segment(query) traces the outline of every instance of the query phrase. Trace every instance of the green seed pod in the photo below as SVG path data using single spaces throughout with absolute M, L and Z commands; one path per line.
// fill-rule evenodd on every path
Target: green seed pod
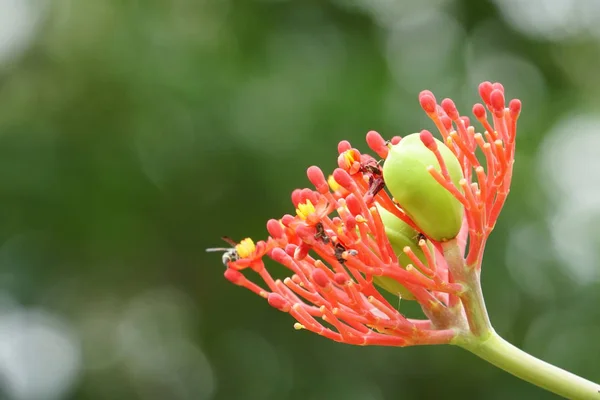
M 404 253 L 403 249 L 408 246 L 423 263 L 427 266 L 427 261 L 424 253 L 418 245 L 419 239 L 419 233 L 413 229 L 407 224 L 388 211 L 381 207 L 377 206 L 380 215 L 385 228 L 386 234 L 395 253 L 398 258 L 400 264 L 404 267 L 412 263 L 411 259 Z M 414 296 L 402 285 L 395 280 L 391 278 L 379 276 L 374 276 L 373 279 L 376 284 L 389 292 L 408 300 L 414 300 Z M 433 256 L 433 246 L 429 243 L 428 245 Z
M 405 137 L 396 145 L 391 148 L 383 166 L 383 174 L 386 185 L 395 199 L 420 229 L 424 233 L 433 240 L 442 241 L 453 239 L 458 233 L 461 227 L 463 219 L 463 204 L 434 179 L 427 170 L 427 166 L 433 166 L 437 171 L 441 170 L 435 154 L 423 144 L 419 134 L 415 133 Z M 433 138 L 443 158 L 451 179 L 456 187 L 460 189 L 459 182 L 463 177 L 462 169 L 457 158 L 446 145 Z

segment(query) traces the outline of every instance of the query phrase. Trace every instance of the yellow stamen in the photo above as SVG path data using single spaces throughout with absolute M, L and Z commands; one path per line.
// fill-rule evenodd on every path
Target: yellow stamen
M 246 258 L 250 256 L 255 252 L 256 248 L 255 244 L 254 243 L 251 238 L 247 238 L 242 240 L 239 244 L 235 246 L 235 249 L 237 253 L 240 258 Z
M 352 166 L 352 164 L 356 161 L 357 161 L 354 156 L 354 152 L 352 150 L 348 150 L 344 152 L 343 155 L 348 167 Z
M 315 212 L 315 208 L 311 201 L 307 199 L 306 203 L 302 203 L 298 204 L 298 208 L 296 210 L 297 216 L 303 220 L 307 220 L 308 216 Z
M 336 191 L 341 187 L 335 180 L 333 176 L 334 175 L 329 175 L 327 182 L 331 190 L 335 192 Z

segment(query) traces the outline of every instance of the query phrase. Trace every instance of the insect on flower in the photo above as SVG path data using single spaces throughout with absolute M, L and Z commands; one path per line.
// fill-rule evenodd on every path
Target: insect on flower
M 502 84 L 485 82 L 478 87 L 483 104 L 476 104 L 471 111 L 484 130 L 480 134 L 467 117 L 461 116 L 452 100 L 444 99 L 439 105 L 430 90 L 419 94 L 421 107 L 435 124 L 443 140 L 437 139 L 427 130 L 386 141 L 376 131 L 367 132 L 366 143 L 384 162 L 383 167 L 370 155 L 362 154 L 347 141 L 338 143 L 338 168 L 326 179 L 322 170 L 315 166 L 307 168 L 307 177 L 316 190 L 306 188 L 293 190 L 292 200 L 296 213 L 267 221 L 268 239 L 256 243 L 247 237 L 238 244 L 226 239 L 234 248 L 208 251 L 224 251 L 225 279 L 266 299 L 271 306 L 292 316 L 296 321 L 294 328 L 310 331 L 334 341 L 355 345 L 401 346 L 451 344 L 459 346 L 521 378 L 569 399 L 598 399 L 598 385 L 534 358 L 505 341 L 493 330 L 484 302 L 480 281 L 483 251 L 509 193 L 515 156 L 516 128 L 522 104 L 516 98 L 506 104 Z M 410 319 L 399 312 L 400 299 L 417 302 L 426 318 Z M 262 260 L 265 256 L 287 268 L 291 274 L 283 280 L 273 278 Z M 397 296 L 398 306 L 392 306 L 381 291 Z M 257 274 L 262 282 L 258 284 L 247 278 L 247 274 Z
M 315 227 L 317 232 L 314 237 L 323 241 L 323 243 L 327 244 L 331 241 L 325 230 L 322 223 L 320 222 L 315 225 Z
M 368 178 L 368 182 L 369 188 L 367 194 L 368 198 L 372 198 L 378 194 L 385 186 L 383 176 L 383 172 L 381 168 L 380 164 L 382 160 L 376 162 L 374 159 L 368 158 L 366 159 L 368 160 L 360 164 L 359 172 L 363 173 Z
M 223 265 L 227 268 L 229 263 L 239 260 L 239 255 L 236 249 L 237 243 L 233 240 L 226 236 L 222 236 L 224 237 L 220 238 L 232 246 L 231 248 L 210 248 L 206 249 L 206 252 L 224 252 L 222 256 L 222 261 Z
M 444 243 L 458 243 L 461 260 L 469 240 L 469 263 L 479 269 L 485 240 L 491 231 L 508 192 L 512 168 L 517 118 L 520 112 L 520 102 L 514 100 L 506 108 L 503 86 L 486 82 L 479 87 L 483 103 L 473 107 L 474 114 L 485 130 L 477 134 L 466 117 L 461 117 L 451 101 L 446 99 L 439 106 L 431 92 L 425 91 L 418 96 L 422 108 L 438 127 L 442 141 L 436 139 L 427 131 L 385 141 L 377 132 L 368 132 L 366 142 L 383 163 L 370 155 L 362 153 L 345 140 L 338 144 L 338 167 L 326 178 L 322 170 L 315 166 L 308 168 L 307 176 L 314 188 L 295 189 L 291 199 L 296 212 L 267 222 L 268 239 L 255 243 L 246 238 L 232 249 L 222 249 L 227 279 L 267 299 L 270 305 L 295 317 L 297 329 L 305 329 L 335 341 L 358 345 L 400 346 L 450 343 L 464 327 L 461 303 L 465 285 L 454 279 L 444 253 Z M 425 319 L 408 319 L 383 296 L 384 292 L 420 303 Z M 282 280 L 273 278 L 262 260 L 265 256 L 289 269 L 290 275 Z M 483 166 L 473 154 L 478 148 L 487 159 Z M 246 278 L 246 274 L 257 274 L 263 284 L 258 284 Z M 492 124 L 487 119 L 485 108 L 493 115 Z M 409 171 L 414 171 L 419 178 L 413 180 Z M 405 174 L 407 178 L 398 179 L 395 175 Z M 429 207 L 426 213 L 420 211 L 420 207 Z M 442 219 L 447 227 L 439 226 Z

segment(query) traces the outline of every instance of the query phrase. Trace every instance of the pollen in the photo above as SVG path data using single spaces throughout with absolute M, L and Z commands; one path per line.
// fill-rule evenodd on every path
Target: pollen
M 297 216 L 303 220 L 307 219 L 309 215 L 313 214 L 315 212 L 315 208 L 311 201 L 310 200 L 306 200 L 306 201 L 307 202 L 298 204 L 298 208 L 296 210 Z
M 244 238 L 239 244 L 235 246 L 235 249 L 240 258 L 246 258 L 250 256 L 256 251 L 256 247 L 254 242 L 249 238 Z

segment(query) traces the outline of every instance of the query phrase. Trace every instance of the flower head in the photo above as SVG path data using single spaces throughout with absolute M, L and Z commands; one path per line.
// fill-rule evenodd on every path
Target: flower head
M 244 287 L 267 299 L 270 305 L 293 316 L 297 320 L 296 329 L 305 329 L 339 342 L 360 345 L 390 345 L 399 346 L 449 343 L 458 333 L 452 322 L 461 319 L 460 298 L 465 286 L 454 281 L 442 251 L 441 238 L 431 234 L 429 214 L 448 211 L 435 209 L 419 214 L 419 204 L 406 205 L 403 190 L 409 191 L 414 181 L 405 177 L 397 180 L 381 167 L 381 161 L 391 158 L 403 139 L 397 136 L 386 142 L 377 132 L 368 132 L 367 144 L 382 160 L 362 153 L 345 140 L 338 144 L 338 168 L 327 178 L 317 166 L 308 167 L 307 176 L 315 189 L 297 189 L 291 194 L 296 213 L 267 223 L 268 239 L 255 243 L 247 238 L 234 247 L 235 257 L 230 258 L 225 275 L 231 282 Z M 421 92 L 419 99 L 422 107 L 439 129 L 446 148 L 434 141 L 431 133 L 424 131 L 417 137 L 426 152 L 426 162 L 415 173 L 430 178 L 429 190 L 442 191 L 444 197 L 459 205 L 461 216 L 452 232 L 463 252 L 469 239 L 468 263 L 479 269 L 485 241 L 492 229 L 508 193 L 513 165 L 516 125 L 521 103 L 514 99 L 506 109 L 502 85 L 487 83 L 480 84 L 480 93 L 485 105 L 477 104 L 472 111 L 485 130 L 483 134 L 476 133 L 468 118 L 459 116 L 453 101 L 446 99 L 439 106 L 430 91 Z M 420 320 L 407 319 L 379 292 L 381 287 L 417 301 L 428 318 Z M 283 280 L 273 278 L 262 261 L 265 256 L 286 267 L 291 274 Z M 452 152 L 459 176 L 449 168 L 441 151 Z M 264 282 L 260 286 L 246 277 L 251 270 Z M 481 166 L 475 154 L 478 148 L 487 161 Z M 392 179 L 395 199 L 384 188 Z M 492 124 L 487 119 L 485 108 L 492 114 Z

